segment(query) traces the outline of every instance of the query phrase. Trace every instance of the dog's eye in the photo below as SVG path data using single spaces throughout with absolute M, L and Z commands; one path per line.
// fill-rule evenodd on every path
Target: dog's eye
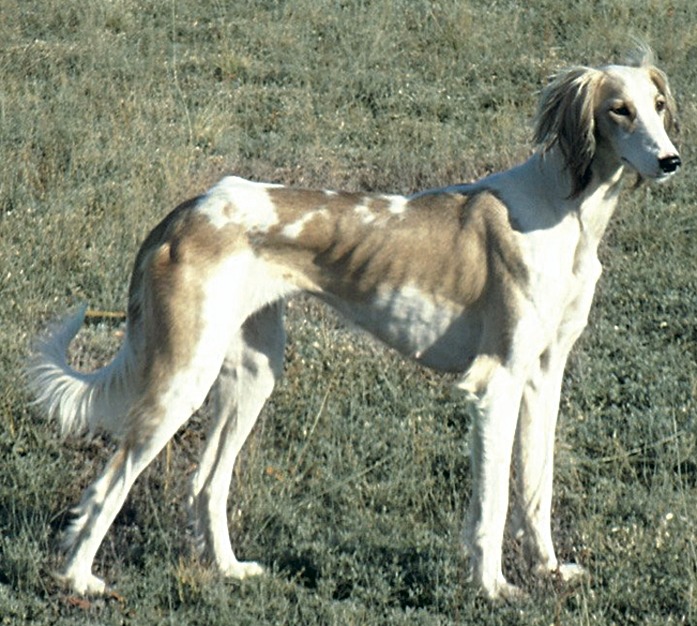
M 664 99 L 660 98 L 658 99 L 657 99 L 655 104 L 655 108 L 658 113 L 660 113 L 664 111 L 666 107 L 666 103 Z
M 631 115 L 630 109 L 626 105 L 622 104 L 620 105 L 614 106 L 611 110 L 613 114 L 622 117 L 627 117 Z

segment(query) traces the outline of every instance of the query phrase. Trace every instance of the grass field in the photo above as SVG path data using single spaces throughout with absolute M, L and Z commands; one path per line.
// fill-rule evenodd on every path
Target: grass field
M 697 122 L 697 5 L 693 0 L 469 1 L 210 0 L 94 0 L 0 0 L 0 624 L 429 624 L 697 624 L 697 429 L 697 274 L 694 145 Z M 303 186 L 402 192 L 457 182 L 510 166 L 528 156 L 536 96 L 549 74 L 565 65 L 621 59 L 636 35 L 652 44 L 670 78 L 681 110 L 683 170 L 667 185 L 626 191 L 600 254 L 605 266 L 589 328 L 570 358 L 561 406 L 554 512 L 559 557 L 583 562 L 592 576 L 573 588 L 528 578 L 515 542 L 505 543 L 505 571 L 531 595 L 518 605 L 490 605 L 468 587 L 458 539 L 470 485 L 468 450 L 469 414 L 448 379 L 419 369 L 342 326 L 340 321 L 311 302 L 294 301 L 289 314 L 286 376 L 242 453 L 229 505 L 230 528 L 240 557 L 262 560 L 273 574 L 241 584 L 223 580 L 197 562 L 190 552 L 185 509 L 188 481 L 207 428 L 205 409 L 192 419 L 136 485 L 97 557 L 96 569 L 118 589 L 118 598 L 82 600 L 60 589 L 50 576 L 59 563 L 58 538 L 83 488 L 94 478 L 112 449 L 108 441 L 59 440 L 55 427 L 32 407 L 21 376 L 31 339 L 51 319 L 81 301 L 103 310 L 123 310 L 132 260 L 145 233 L 176 203 L 199 192 L 227 173 Z M 119 342 L 120 324 L 104 322 L 87 326 L 75 342 L 75 360 L 88 369 L 108 361 Z

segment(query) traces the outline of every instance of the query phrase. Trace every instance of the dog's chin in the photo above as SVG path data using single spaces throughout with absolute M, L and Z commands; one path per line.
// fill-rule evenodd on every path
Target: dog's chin
M 666 173 L 662 172 L 656 174 L 652 176 L 644 175 L 638 175 L 643 179 L 651 183 L 658 184 L 662 184 L 669 179 L 673 177 L 677 170 L 675 171 Z
M 664 172 L 658 168 L 656 170 L 649 172 L 643 172 L 632 164 L 627 158 L 623 157 L 621 159 L 625 166 L 636 174 L 639 182 L 645 181 L 647 182 L 661 184 L 668 180 L 676 174 L 679 168 L 671 172 Z

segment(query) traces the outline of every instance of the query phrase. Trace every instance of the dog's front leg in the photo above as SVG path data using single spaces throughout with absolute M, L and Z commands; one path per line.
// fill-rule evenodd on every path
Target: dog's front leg
M 596 259 L 589 259 L 583 273 L 587 279 L 581 282 L 576 298 L 570 302 L 566 314 L 562 319 L 557 335 L 530 370 L 523 394 L 519 421 L 516 434 L 515 453 L 517 462 L 516 501 L 513 517 L 514 532 L 522 539 L 526 557 L 532 570 L 539 574 L 554 572 L 568 580 L 584 574 L 585 570 L 579 565 L 572 563 L 559 563 L 555 554 L 551 532 L 551 513 L 553 489 L 553 472 L 556 424 L 558 416 L 563 375 L 569 353 L 586 325 L 593 297 L 595 285 L 602 269 Z
M 586 573 L 582 567 L 573 563 L 559 563 L 555 554 L 551 530 L 551 513 L 553 490 L 555 434 L 559 408 L 563 373 L 570 350 L 585 323 L 582 318 L 576 329 L 543 353 L 524 388 L 519 421 L 516 434 L 515 451 L 517 465 L 516 482 L 516 500 L 513 517 L 514 533 L 522 540 L 525 554 L 532 571 L 541 574 L 553 572 L 559 574 L 566 581 Z
M 522 595 L 522 591 L 507 581 L 502 572 L 502 545 L 508 507 L 511 456 L 524 381 L 518 379 L 505 367 L 494 364 L 486 357 L 480 357 L 459 387 L 469 392 L 476 410 L 471 445 L 473 488 L 464 536 L 465 543 L 470 555 L 473 580 L 490 599 L 513 599 Z
M 558 362 L 560 358 L 548 351 L 543 356 L 526 384 L 523 394 L 514 450 L 517 464 L 516 478 L 515 505 L 512 517 L 513 533 L 522 540 L 526 558 L 532 570 L 540 574 L 555 571 L 558 567 L 551 532 L 551 509 L 553 486 L 553 472 L 555 433 L 558 412 L 563 364 Z
M 565 581 L 581 575 L 586 571 L 575 563 L 559 563 L 555 554 L 551 531 L 551 512 L 553 489 L 553 474 L 555 435 L 563 370 L 566 359 L 566 353 L 554 355 L 543 355 L 540 367 L 533 375 L 525 386 L 515 444 L 515 454 L 517 463 L 516 482 L 516 502 L 513 516 L 515 534 L 522 540 L 525 554 L 532 571 L 539 574 L 558 573 Z

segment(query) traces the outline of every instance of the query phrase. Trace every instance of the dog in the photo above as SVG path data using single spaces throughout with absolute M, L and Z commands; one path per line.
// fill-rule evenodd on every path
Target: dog
M 668 134 L 676 123 L 675 104 L 666 78 L 647 48 L 627 64 L 571 68 L 556 74 L 541 94 L 534 135 L 536 150 L 526 162 L 473 183 L 445 187 L 410 196 L 307 190 L 226 177 L 204 194 L 178 206 L 150 232 L 137 254 L 129 288 L 126 337 L 110 365 L 91 373 L 78 373 L 67 363 L 66 350 L 83 323 L 84 307 L 39 339 L 29 369 L 31 387 L 39 405 L 60 424 L 63 433 L 100 432 L 114 436 L 119 445 L 99 478 L 86 490 L 67 533 L 67 556 L 61 579 L 78 594 L 104 594 L 106 583 L 91 572 L 95 554 L 136 478 L 210 394 L 214 422 L 193 481 L 190 502 L 196 534 L 208 556 L 224 576 L 242 579 L 264 572 L 260 564 L 236 559 L 227 527 L 227 498 L 235 459 L 282 371 L 284 349 L 283 302 L 299 292 L 314 295 L 391 347 L 428 368 L 462 374 L 458 384 L 475 410 L 472 447 L 473 488 L 463 540 L 469 555 L 474 583 L 488 598 L 514 598 L 524 593 L 503 576 L 501 551 L 508 509 L 512 462 L 516 463 L 511 520 L 533 573 L 570 579 L 583 573 L 581 565 L 557 561 L 550 528 L 555 430 L 563 372 L 569 352 L 585 326 L 601 269 L 596 250 L 612 215 L 626 171 L 648 181 L 664 181 L 681 167 L 680 156 Z

